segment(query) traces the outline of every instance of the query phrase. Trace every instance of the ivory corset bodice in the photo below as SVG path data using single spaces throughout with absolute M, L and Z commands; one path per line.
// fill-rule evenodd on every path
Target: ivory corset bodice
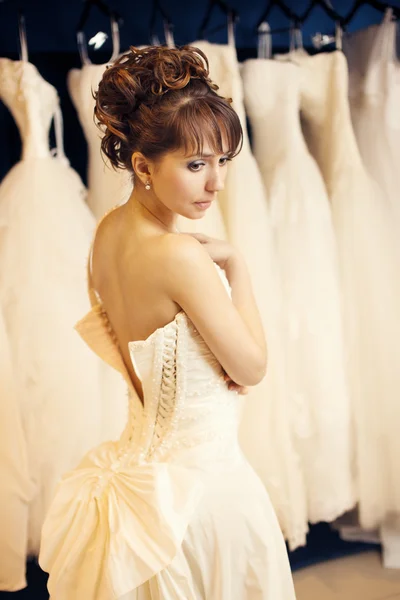
M 180 462 L 192 456 L 196 447 L 200 447 L 204 458 L 204 446 L 210 445 L 212 449 L 210 456 L 216 457 L 215 444 L 219 446 L 217 456 L 225 457 L 225 452 L 230 453 L 237 445 L 237 432 L 240 413 L 238 395 L 228 390 L 220 365 L 184 312 L 179 312 L 173 322 L 158 330 L 143 342 L 131 342 L 130 349 L 132 361 L 143 385 L 144 393 L 144 409 L 140 411 L 136 399 L 130 398 L 131 416 L 127 436 L 133 452 L 139 459 L 150 460 L 176 460 Z

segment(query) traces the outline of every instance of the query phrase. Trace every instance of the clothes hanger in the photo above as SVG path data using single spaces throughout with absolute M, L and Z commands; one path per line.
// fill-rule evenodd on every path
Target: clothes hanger
M 153 0 L 153 9 L 150 21 L 150 38 L 152 45 L 161 45 L 155 30 L 156 26 L 157 14 L 160 13 L 163 21 L 164 34 L 166 45 L 170 48 L 174 48 L 175 44 L 173 34 L 173 30 L 174 26 L 170 18 L 161 5 L 160 0 Z
M 283 33 L 288 32 L 292 33 L 294 29 L 298 29 L 300 21 L 299 16 L 295 13 L 281 0 L 270 0 L 259 21 L 257 26 L 258 44 L 258 58 L 265 58 L 269 59 L 272 58 L 272 34 L 277 33 Z M 284 15 L 290 20 L 290 27 L 280 28 L 272 30 L 271 29 L 268 23 L 268 18 L 271 12 L 274 7 L 279 8 Z
M 235 46 L 234 37 L 234 27 L 239 18 L 239 16 L 236 10 L 229 7 L 227 3 L 223 0 L 209 0 L 207 11 L 199 30 L 198 37 L 200 40 L 205 38 L 207 33 L 212 33 L 221 29 L 220 27 L 216 29 L 206 31 L 211 19 L 212 12 L 216 7 L 220 9 L 227 17 L 228 35 L 228 44 Z
M 235 29 L 236 23 L 238 20 L 238 16 L 235 17 L 231 11 L 228 15 L 227 20 L 227 33 L 228 45 L 236 49 L 235 34 Z
M 312 41 L 315 48 L 320 49 L 329 44 L 334 43 L 337 50 L 342 50 L 342 37 L 344 29 L 345 29 L 344 20 L 342 16 L 334 10 L 329 0 L 312 0 L 304 13 L 300 18 L 301 24 L 305 22 L 316 7 L 320 7 L 335 23 L 335 30 L 334 34 L 323 34 L 320 32 L 312 36 Z
M 268 18 L 271 12 L 274 7 L 279 8 L 284 15 L 293 23 L 293 26 L 296 26 L 300 21 L 299 16 L 295 13 L 287 6 L 283 0 L 270 0 L 264 12 L 260 18 L 257 27 L 257 31 L 263 23 L 268 22 Z
M 311 38 L 313 47 L 317 49 L 317 50 L 321 50 L 325 47 L 331 44 L 335 43 L 336 39 L 334 34 L 324 34 L 320 32 L 315 33 Z
M 264 21 L 258 26 L 258 30 L 257 59 L 266 59 L 270 60 L 272 57 L 272 41 L 271 30 L 268 22 Z
M 20 9 L 18 12 L 18 28 L 19 34 L 20 50 L 19 55 L 21 61 L 25 62 L 29 62 L 28 51 L 27 38 L 26 29 L 25 16 Z
M 120 39 L 119 28 L 120 24 L 123 24 L 123 19 L 116 11 L 112 9 L 102 0 L 85 0 L 84 6 L 77 28 L 76 33 L 78 48 L 82 64 L 91 64 L 87 51 L 86 37 L 84 32 L 84 28 L 88 20 L 91 10 L 93 6 L 97 7 L 103 14 L 109 17 L 111 26 L 113 49 L 112 55 L 109 62 L 113 62 L 119 55 L 120 51 Z
M 290 32 L 290 36 L 289 53 L 292 53 L 296 51 L 304 51 L 303 37 L 302 30 L 299 23 L 297 23 L 291 28 Z
M 59 158 L 61 161 L 65 161 L 69 164 L 64 151 L 63 136 L 63 120 L 59 101 L 57 101 L 52 118 L 53 118 L 56 147 L 50 151 L 51 156 Z M 20 49 L 19 55 L 22 62 L 28 63 L 29 61 L 27 38 L 25 16 L 21 10 L 18 10 L 18 26 Z
M 400 8 L 389 4 L 385 2 L 385 3 L 378 0 L 356 0 L 351 10 L 343 20 L 343 25 L 345 26 L 349 24 L 356 14 L 358 10 L 364 6 L 369 6 L 383 13 L 385 13 L 387 9 L 391 9 L 393 11 L 393 15 L 396 19 L 400 19 Z
M 336 50 L 342 50 L 343 31 L 344 31 L 342 24 L 336 21 L 335 26 L 335 31 L 329 34 L 318 32 L 311 37 L 313 47 L 320 51 L 331 44 L 335 44 Z

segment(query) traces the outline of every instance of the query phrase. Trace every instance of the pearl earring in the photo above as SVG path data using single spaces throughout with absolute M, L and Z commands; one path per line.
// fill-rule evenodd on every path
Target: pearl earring
M 151 186 L 149 181 L 147 181 L 145 185 L 145 188 L 147 191 L 151 189 Z

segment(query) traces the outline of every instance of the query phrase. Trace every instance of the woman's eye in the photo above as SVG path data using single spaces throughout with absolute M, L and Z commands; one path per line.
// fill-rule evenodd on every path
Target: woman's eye
M 193 163 L 189 165 L 189 169 L 196 172 L 197 170 L 198 172 L 203 165 L 204 167 L 204 163 Z
M 196 172 L 200 171 L 205 165 L 204 161 L 199 163 L 191 163 L 188 167 L 191 171 Z M 219 160 L 219 166 L 225 166 L 231 159 L 227 157 L 221 157 Z

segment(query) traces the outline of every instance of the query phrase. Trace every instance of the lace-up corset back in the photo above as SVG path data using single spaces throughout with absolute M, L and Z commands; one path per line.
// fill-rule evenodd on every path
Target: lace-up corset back
M 57 93 L 54 87 L 45 81 L 41 76 L 34 65 L 28 62 L 11 60 L 3 58 L 0 61 L 0 97 L 9 109 L 18 125 L 23 145 L 22 159 L 38 158 L 50 156 L 49 144 L 48 140 L 50 126 L 54 115 L 59 106 Z

